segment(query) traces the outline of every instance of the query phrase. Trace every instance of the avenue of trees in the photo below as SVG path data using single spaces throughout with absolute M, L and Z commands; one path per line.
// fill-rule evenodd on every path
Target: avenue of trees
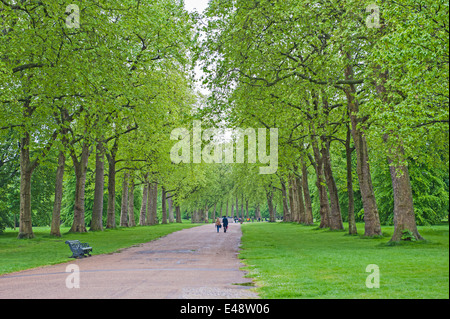
M 336 230 L 343 229 L 342 188 L 346 189 L 349 233 L 356 233 L 355 213 L 363 214 L 365 236 L 381 236 L 380 202 L 396 227 L 392 238 L 395 242 L 405 237 L 421 239 L 416 226 L 418 218 L 422 222 L 441 218 L 448 214 L 448 54 L 448 1 L 361 1 L 343 0 L 321 1 L 257 1 L 237 0 L 233 1 L 210 1 L 203 29 L 206 39 L 202 42 L 199 56 L 205 65 L 206 80 L 212 92 L 205 114 L 228 119 L 230 125 L 245 127 L 275 127 L 279 129 L 280 156 L 279 185 L 283 194 L 285 219 L 309 224 L 309 197 L 301 198 L 302 180 L 306 179 L 307 166 L 312 166 L 315 176 L 320 216 L 320 227 Z M 276 187 L 271 180 L 265 194 L 269 201 Z M 355 189 L 362 207 L 356 212 Z M 437 203 L 442 203 L 441 209 L 433 209 Z M 339 162 L 339 182 L 336 168 Z
M 61 2 L 0 0 L 0 228 L 19 226 L 18 238 L 34 238 L 33 226 L 51 225 L 50 235 L 61 236 L 60 225 L 69 226 L 71 232 L 101 231 L 110 228 L 176 222 L 188 217 L 193 222 L 210 222 L 217 216 L 266 217 L 273 223 L 276 219 L 337 230 L 344 230 L 369 237 L 382 235 L 381 224 L 395 225 L 392 241 L 423 239 L 416 226 L 437 223 L 448 216 L 448 120 L 449 113 L 448 94 L 448 1 L 415 0 L 395 1 L 211 0 L 204 15 L 187 12 L 179 0 L 123 1 L 112 0 L 105 4 L 93 0 L 73 1 L 79 9 L 79 25 L 74 24 L 73 10 Z M 204 129 L 213 128 L 224 131 L 223 138 L 203 139 L 203 145 L 225 146 L 247 138 L 229 133 L 228 128 L 278 128 L 278 168 L 275 174 L 260 174 L 261 163 L 252 163 L 246 151 L 244 163 L 173 163 L 170 152 L 175 142 L 170 136 L 175 128 L 185 128 L 192 133 L 194 120 L 201 120 Z M 203 67 L 203 83 L 211 92 L 205 96 L 197 91 L 193 73 L 195 64 Z M 364 222 L 364 230 L 357 229 L 356 222 Z
M 126 185 L 142 184 L 153 190 L 170 164 L 164 161 L 169 140 L 165 135 L 189 113 L 194 99 L 190 76 L 189 49 L 194 38 L 192 19 L 179 1 L 165 0 L 142 3 L 138 1 L 109 1 L 107 5 L 93 1 L 78 1 L 79 25 L 72 23 L 73 10 L 67 10 L 67 5 L 60 2 L 4 1 L 0 3 L 1 29 L 0 88 L 2 164 L 2 201 L 6 200 L 2 215 L 9 215 L 19 207 L 19 238 L 33 238 L 33 212 L 37 204 L 31 195 L 33 186 L 52 182 L 54 187 L 53 214 L 51 220 L 52 234 L 58 236 L 63 198 L 73 193 L 71 232 L 86 232 L 86 195 L 93 194 L 93 204 L 89 209 L 91 230 L 116 227 L 116 185 L 119 181 Z M 134 203 L 125 196 L 119 224 L 127 225 L 126 205 Z M 86 189 L 86 180 L 94 178 L 93 189 Z M 45 211 L 51 210 L 48 193 L 42 196 L 47 199 Z M 40 187 L 34 190 L 39 192 L 49 188 Z M 63 190 L 64 181 L 70 186 Z M 55 174 L 46 174 L 54 169 Z M 154 223 L 149 218 L 145 223 Z

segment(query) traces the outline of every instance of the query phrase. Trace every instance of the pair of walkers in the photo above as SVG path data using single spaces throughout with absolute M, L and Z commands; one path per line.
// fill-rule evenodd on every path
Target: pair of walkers
M 217 227 L 217 231 L 218 233 L 223 224 L 224 232 L 226 233 L 228 226 L 228 219 L 227 217 L 223 217 L 222 222 L 221 224 L 220 218 L 217 218 L 215 223 L 216 229 Z

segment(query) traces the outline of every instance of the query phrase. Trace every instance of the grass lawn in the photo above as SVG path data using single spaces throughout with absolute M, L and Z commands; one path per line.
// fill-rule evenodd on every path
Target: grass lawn
M 372 239 L 365 239 L 358 236 L 350 236 L 343 232 L 333 232 L 319 229 L 313 226 L 306 226 L 289 223 L 249 223 L 242 226 L 243 233 L 240 257 L 246 265 L 245 270 L 249 271 L 248 276 L 254 279 L 260 297 L 269 299 L 308 298 L 326 299 L 381 298 L 395 299 L 400 298 L 416 299 L 420 298 L 433 299 L 449 299 L 449 224 L 433 226 L 419 227 L 419 232 L 428 241 L 408 243 L 392 246 L 387 245 L 393 231 L 393 227 L 382 227 L 384 238 Z M 366 279 L 372 272 L 366 272 L 366 267 L 371 264 L 378 264 L 380 275 L 380 288 L 366 288 Z M 358 224 L 358 232 L 364 233 L 364 224 Z
M 62 238 L 56 238 L 49 235 L 50 231 L 50 227 L 33 227 L 35 238 L 17 240 L 18 231 L 7 230 L 2 234 L 0 234 L 0 275 L 3 274 L 46 265 L 56 264 L 69 261 L 71 254 L 70 247 L 64 242 L 67 240 L 77 239 L 83 242 L 88 242 L 93 248 L 92 255 L 109 253 L 138 244 L 148 242 L 179 230 L 196 226 L 200 224 L 182 223 L 184 224 L 170 224 L 150 226 L 141 226 L 130 228 L 118 228 L 114 230 L 105 230 L 102 232 L 89 232 L 81 234 L 68 233 L 70 228 L 61 228 Z

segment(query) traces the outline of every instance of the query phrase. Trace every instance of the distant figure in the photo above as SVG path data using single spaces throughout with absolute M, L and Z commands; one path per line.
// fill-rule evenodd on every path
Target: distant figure
M 215 224 L 215 225 L 217 229 L 217 233 L 219 233 L 219 229 L 221 228 L 221 223 L 220 218 L 217 218 Z
M 224 232 L 226 233 L 228 226 L 228 219 L 225 215 L 225 218 L 224 216 L 222 222 L 223 224 Z

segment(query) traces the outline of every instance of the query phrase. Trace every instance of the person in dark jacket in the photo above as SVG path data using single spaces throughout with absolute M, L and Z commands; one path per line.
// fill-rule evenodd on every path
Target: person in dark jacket
M 225 216 L 224 216 L 222 221 L 223 229 L 224 227 L 224 232 L 226 233 L 228 226 L 228 218 Z

